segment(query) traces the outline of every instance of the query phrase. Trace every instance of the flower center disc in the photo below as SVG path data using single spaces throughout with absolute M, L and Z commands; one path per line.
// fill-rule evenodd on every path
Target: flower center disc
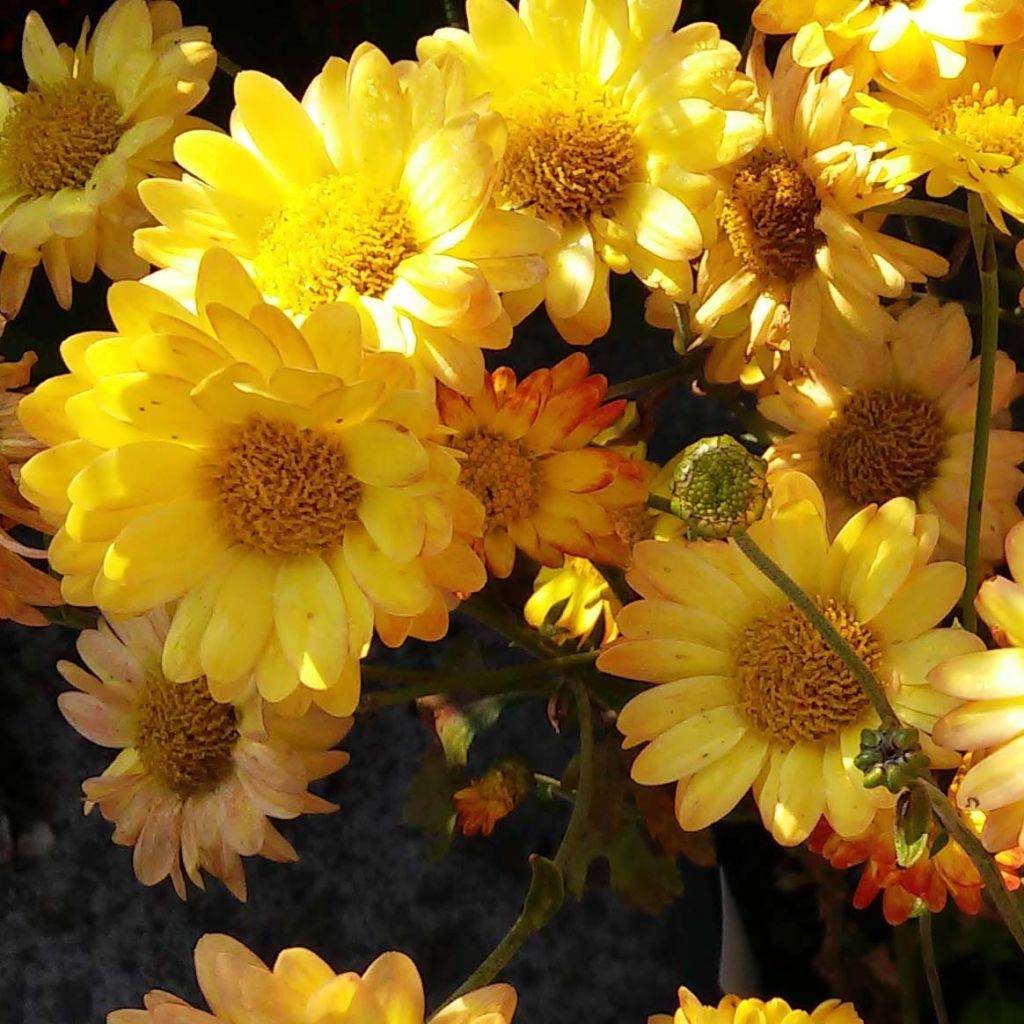
M 612 215 L 612 206 L 627 184 L 638 179 L 643 157 L 629 116 L 604 90 L 583 75 L 559 74 L 541 76 L 536 86 L 519 92 L 501 112 L 509 125 L 500 188 L 503 206 L 528 207 L 543 217 L 560 222 L 580 221 L 594 214 Z
M 73 79 L 60 84 L 30 91 L 16 99 L 0 130 L 0 181 L 10 182 L 35 197 L 69 188 L 83 189 L 100 161 L 115 150 L 123 130 L 121 110 L 112 92 L 102 86 Z
M 1024 107 L 1010 98 L 1002 99 L 996 87 L 984 91 L 979 83 L 974 83 L 970 95 L 956 97 L 932 116 L 932 125 L 941 132 L 952 135 L 977 152 L 1007 156 L 1016 164 L 1024 162 Z
M 145 770 L 182 798 L 214 788 L 231 770 L 233 748 L 239 737 L 234 706 L 216 702 L 210 694 L 204 677 L 185 683 L 177 683 L 164 680 L 151 680 L 138 712 L 135 746 Z
M 735 650 L 735 674 L 738 681 L 738 707 L 761 730 L 788 747 L 800 741 L 817 741 L 836 734 L 842 726 L 857 719 L 870 703 L 859 682 L 796 606 L 788 603 L 750 622 L 740 635 Z M 824 615 L 871 669 L 876 669 L 881 659 L 880 647 L 873 633 L 833 598 L 815 601 Z
M 856 505 L 879 504 L 899 496 L 915 498 L 935 477 L 945 452 L 946 434 L 941 415 L 931 402 L 913 391 L 889 388 L 853 393 L 845 403 L 840 414 L 824 431 L 818 441 L 826 484 Z
M 815 252 L 824 241 L 824 235 L 815 225 L 821 206 L 814 184 L 797 164 L 787 156 L 762 153 L 752 158 L 736 174 L 726 201 L 721 220 L 722 227 L 736 254 L 748 270 L 763 278 L 791 283 L 814 265 Z
M 454 438 L 449 443 L 452 448 L 465 453 L 466 457 L 461 463 L 459 483 L 477 497 L 484 507 L 486 526 L 507 526 L 518 519 L 530 516 L 536 510 L 537 469 L 533 460 L 525 451 L 520 442 L 493 436 L 486 433 L 479 433 L 467 438 Z
M 258 251 L 253 263 L 257 282 L 263 291 L 274 296 L 285 309 L 304 314 L 342 298 L 347 292 L 379 299 L 393 283 L 397 266 L 418 251 L 405 200 L 388 190 L 377 187 L 358 175 L 330 175 L 296 193 L 280 211 L 267 219 L 260 231 Z
M 347 525 L 355 520 L 361 492 L 360 483 L 347 472 L 344 454 L 335 441 L 324 433 L 255 415 L 239 427 L 222 448 L 214 467 L 214 485 L 224 525 L 235 539 L 265 553 L 304 555 L 323 551 L 340 543 Z

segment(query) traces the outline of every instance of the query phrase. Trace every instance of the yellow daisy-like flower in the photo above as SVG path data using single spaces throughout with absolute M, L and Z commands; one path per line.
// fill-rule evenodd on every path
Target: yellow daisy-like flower
M 195 948 L 196 976 L 211 1012 L 200 1011 L 167 991 L 153 990 L 145 996 L 145 1010 L 117 1010 L 108 1015 L 106 1024 L 246 1024 L 271 1021 L 325 1024 L 357 1020 L 362 1024 L 425 1024 L 425 1000 L 421 978 L 412 960 L 400 952 L 386 952 L 375 959 L 361 975 L 353 970 L 338 974 L 313 952 L 302 948 L 289 948 L 278 954 L 272 971 L 244 945 L 224 934 L 205 934 Z M 507 984 L 494 984 L 466 993 L 430 1017 L 433 1024 L 511 1024 L 517 1002 L 515 990 Z
M 438 430 L 434 402 L 416 389 L 408 361 L 395 354 L 361 352 L 358 316 L 349 304 L 332 304 L 315 311 L 298 329 L 280 310 L 266 304 L 239 264 L 222 250 L 212 250 L 199 268 L 195 315 L 157 289 L 125 281 L 110 288 L 109 304 L 116 331 L 74 335 L 61 348 L 72 374 L 49 379 L 20 405 L 24 425 L 52 447 L 27 462 L 20 477 L 23 492 L 58 529 L 48 552 L 69 603 L 95 606 L 117 615 L 134 614 L 180 598 L 163 658 L 166 675 L 179 682 L 205 675 L 217 699 L 235 699 L 254 682 L 266 700 L 281 701 L 303 684 L 302 702 L 312 698 L 334 714 L 350 714 L 359 699 L 358 659 L 370 641 L 375 609 L 412 619 L 429 612 L 451 592 L 473 592 L 486 582 L 485 569 L 462 537 L 480 531 L 479 509 L 457 485 L 459 466 L 454 456 L 428 438 Z
M 568 557 L 561 568 L 542 567 L 535 580 L 533 593 L 524 606 L 524 618 L 529 625 L 538 630 L 544 629 L 557 644 L 577 639 L 581 645 L 593 633 L 599 622 L 603 624 L 600 645 L 608 644 L 618 636 L 615 617 L 621 606 L 603 575 L 587 558 Z
M 1012 579 L 997 576 L 981 584 L 975 606 L 1001 648 L 965 652 L 938 665 L 930 672 L 929 683 L 958 704 L 935 725 L 934 741 L 947 748 L 976 752 L 956 794 L 958 806 L 966 811 L 981 810 L 985 815 L 981 839 L 988 850 L 996 852 L 1024 845 L 1024 584 L 1024 524 L 1017 524 L 1006 537 L 1006 558 Z
M 765 101 L 766 136 L 763 145 L 738 166 L 726 191 L 719 218 L 722 234 L 701 262 L 693 319 L 695 331 L 710 343 L 739 336 L 746 323 L 750 329 L 733 364 L 737 377 L 752 360 L 766 377 L 778 368 L 780 355 L 798 369 L 816 352 L 858 350 L 868 344 L 879 344 L 891 319 L 878 299 L 902 296 L 908 285 L 947 271 L 948 263 L 933 252 L 881 233 L 877 216 L 862 216 L 871 208 L 894 200 L 901 192 L 880 184 L 870 148 L 857 142 L 858 133 L 849 116 L 852 78 L 843 70 L 826 75 L 803 68 L 793 61 L 790 43 L 783 49 L 772 77 L 764 64 L 764 38 L 759 37 L 751 54 L 751 68 Z
M 216 703 L 202 678 L 182 682 L 168 681 L 160 666 L 171 618 L 163 608 L 137 618 L 105 621 L 79 635 L 78 651 L 91 673 L 70 662 L 59 662 L 60 673 L 76 689 L 57 698 L 61 711 L 76 730 L 95 743 L 119 751 L 102 775 L 83 782 L 86 813 L 95 806 L 115 825 L 114 842 L 134 848 L 133 865 L 138 881 L 151 886 L 170 876 L 179 898 L 186 898 L 185 875 L 203 889 L 203 869 L 222 880 L 238 899 L 247 898 L 241 856 L 258 855 L 277 861 L 296 861 L 299 855 L 268 819 L 292 819 L 302 814 L 332 812 L 338 807 L 306 791 L 307 783 L 341 769 L 350 759 L 345 752 L 329 750 L 347 734 L 352 723 L 314 709 L 301 718 L 282 718 L 254 695 L 233 703 Z
M 794 432 L 775 444 L 767 454 L 771 472 L 796 468 L 814 478 L 824 494 L 831 530 L 836 530 L 864 505 L 901 496 L 913 498 L 920 511 L 936 514 L 940 526 L 937 556 L 963 561 L 978 382 L 978 358 L 972 359 L 971 328 L 961 306 L 926 298 L 902 311 L 885 347 L 861 354 L 857 362 L 832 373 L 819 363 L 791 382 L 776 381 L 774 394 L 761 398 L 757 409 L 767 418 Z M 1022 518 L 1015 502 L 1024 484 L 1018 465 L 1024 461 L 1024 435 L 1007 429 L 994 429 L 990 436 L 984 498 L 980 558 L 987 570 L 1001 560 L 1006 532 Z M 1024 379 L 1006 354 L 997 354 L 993 407 L 994 420 L 1009 426 L 1009 405 L 1021 392 Z
M 835 999 L 827 1000 L 810 1012 L 792 1009 L 786 1001 L 778 997 L 765 1001 L 755 998 L 745 998 L 735 995 L 725 995 L 715 1007 L 703 1004 L 694 993 L 685 987 L 680 987 L 678 994 L 680 1004 L 674 1015 L 658 1014 L 650 1017 L 647 1024 L 865 1024 L 852 1004 Z
M 632 764 L 632 778 L 643 786 L 677 782 L 676 815 L 683 829 L 700 830 L 725 816 L 752 786 L 764 825 L 783 846 L 801 843 L 823 815 L 841 836 L 855 836 L 867 826 L 878 807 L 892 804 L 891 793 L 865 789 L 855 764 L 862 729 L 877 727 L 878 719 L 859 683 L 796 607 L 729 540 L 692 543 L 647 541 L 637 545 L 627 581 L 645 599 L 625 606 L 617 618 L 624 638 L 603 651 L 596 664 L 602 671 L 657 685 L 629 701 L 617 718 L 626 748 L 646 744 Z M 749 536 L 798 583 L 880 679 L 901 719 L 925 732 L 954 703 L 925 684 L 925 673 L 942 658 L 981 646 L 976 636 L 963 630 L 934 628 L 954 605 L 964 585 L 964 567 L 951 562 L 927 563 L 939 536 L 935 517 L 915 514 L 913 502 L 903 498 L 863 509 L 828 543 L 823 499 L 808 476 L 791 472 L 776 479 L 769 514 L 750 528 Z M 925 748 L 938 765 L 956 765 L 960 758 L 939 752 L 924 735 Z
M 0 85 L 0 252 L 4 253 L 0 279 L 0 324 L 18 314 L 34 269 L 41 260 L 59 304 L 68 309 L 72 299 L 72 281 L 88 282 L 97 266 L 111 279 L 140 278 L 149 266 L 132 251 L 132 231 L 149 219 L 137 196 L 137 185 L 147 177 L 176 175 L 170 143 L 193 120 L 185 116 L 205 97 L 217 58 L 205 28 L 183 27 L 178 5 L 164 0 L 149 5 L 143 0 L 115 0 L 89 38 L 86 26 L 76 47 L 57 46 L 39 16 L 33 12 L 27 18 L 22 49 L 30 88 L 23 94 Z
M 826 65 L 849 67 L 861 85 L 874 76 L 899 82 L 904 91 L 919 89 L 939 78 L 956 78 L 966 63 L 965 42 L 993 46 L 1011 42 L 1024 34 L 1024 9 L 1018 0 L 987 0 L 982 5 L 974 0 L 761 0 L 752 15 L 753 26 L 765 33 L 795 33 L 794 54 L 796 61 L 807 68 Z
M 858 119 L 877 129 L 880 147 L 888 151 L 877 164 L 891 186 L 904 186 L 924 175 L 927 195 L 942 198 L 961 187 L 979 194 L 992 221 L 1006 233 L 1004 213 L 1024 221 L 1024 45 L 1003 46 L 997 57 L 989 47 L 970 46 L 966 66 L 956 78 L 936 81 L 931 88 L 918 92 L 859 95 L 861 106 L 853 112 Z
M 572 344 L 586 344 L 606 333 L 610 326 L 609 271 L 634 273 L 646 284 L 684 302 L 693 290 L 689 261 L 699 255 L 704 245 L 701 224 L 718 188 L 711 173 L 749 152 L 763 134 L 751 82 L 736 71 L 741 56 L 712 23 L 693 24 L 673 33 L 681 0 L 611 0 L 528 0 L 517 9 L 505 0 L 468 0 L 469 33 L 447 27 L 420 41 L 416 50 L 421 57 L 453 52 L 465 62 L 471 92 L 485 93 L 508 124 L 508 141 L 495 197 L 499 208 L 527 211 L 559 231 L 559 244 L 548 256 L 548 280 L 508 300 L 523 315 L 543 300 L 556 329 Z
M 647 500 L 647 468 L 615 450 L 590 444 L 595 436 L 621 415 L 625 400 L 602 403 L 608 389 L 605 376 L 589 373 L 589 360 L 578 352 L 549 369 L 537 369 L 520 383 L 507 366 L 486 375 L 483 388 L 469 399 L 441 386 L 436 397 L 446 444 L 462 454 L 460 482 L 477 500 L 483 513 L 483 537 L 480 547 L 489 571 L 499 579 L 511 575 L 517 547 L 542 565 L 559 568 L 568 554 L 624 565 L 629 553 L 611 514 L 632 509 Z
M 554 233 L 538 221 L 489 208 L 506 137 L 500 117 L 463 103 L 457 66 L 441 71 L 440 62 L 391 65 L 379 49 L 363 43 L 348 62 L 332 57 L 299 102 L 276 80 L 253 70 L 237 75 L 230 136 L 206 131 L 186 133 L 175 143 L 175 156 L 188 173 L 182 182 L 150 181 L 139 190 L 143 201 L 163 226 L 137 232 L 137 252 L 165 269 L 152 277 L 153 283 L 180 297 L 190 297 L 199 258 L 213 245 L 226 247 L 249 267 L 266 299 L 299 321 L 338 300 L 354 303 L 363 322 L 365 345 L 410 357 L 422 375 L 470 393 L 481 386 L 484 367 L 481 349 L 504 348 L 511 341 L 512 323 L 497 294 L 536 285 L 546 272 L 539 252 L 553 243 Z

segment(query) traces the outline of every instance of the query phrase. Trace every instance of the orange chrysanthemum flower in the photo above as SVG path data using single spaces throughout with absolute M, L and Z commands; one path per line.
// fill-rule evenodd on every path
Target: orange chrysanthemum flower
M 483 552 L 490 573 L 502 579 L 511 573 L 517 548 L 545 566 L 560 567 L 567 554 L 621 565 L 629 552 L 615 528 L 613 512 L 636 506 L 646 500 L 646 467 L 613 450 L 590 444 L 595 436 L 619 417 L 625 405 L 624 399 L 602 404 L 608 389 L 605 376 L 589 373 L 589 360 L 578 352 L 549 369 L 539 369 L 520 382 L 507 366 L 487 375 L 483 389 L 468 399 L 445 387 L 438 388 L 438 406 L 443 426 L 449 428 L 448 446 L 463 453 L 460 483 L 478 499 L 484 510 Z
M 315 953 L 303 948 L 286 949 L 278 955 L 272 971 L 241 943 L 223 934 L 206 934 L 198 941 L 195 952 L 196 975 L 211 1012 L 200 1011 L 172 994 L 157 990 L 146 994 L 143 1010 L 118 1010 L 108 1015 L 107 1024 L 253 1024 L 256 1020 L 321 1024 L 358 1020 L 362 1024 L 423 1024 L 426 1009 L 421 977 L 412 961 L 402 953 L 388 951 L 377 958 L 361 975 L 351 971 L 339 975 Z M 495 984 L 466 993 L 432 1016 L 432 1024 L 510 1024 L 517 1004 L 515 989 L 507 984 Z
M 114 843 L 134 847 L 133 864 L 138 881 L 151 886 L 170 876 L 178 896 L 186 898 L 185 875 L 203 889 L 202 869 L 221 879 L 237 898 L 244 901 L 247 889 L 240 856 L 257 855 L 281 862 L 298 859 L 292 846 L 268 819 L 336 811 L 336 806 L 306 791 L 307 784 L 346 765 L 348 754 L 330 749 L 350 730 L 351 719 L 333 718 L 315 708 L 301 718 L 283 718 L 254 694 L 231 704 L 214 701 L 204 678 L 183 682 L 168 681 L 160 666 L 171 617 L 161 608 L 145 616 L 99 623 L 99 629 L 84 631 L 78 641 L 79 654 L 95 675 L 68 661 L 57 665 L 63 677 L 80 692 L 63 693 L 58 700 L 61 712 L 78 732 L 95 743 L 120 751 L 101 776 L 83 782 L 86 813 L 98 805 L 103 817 L 115 824 Z
M 857 837 L 845 839 L 834 832 L 825 819 L 821 820 L 808 840 L 808 848 L 826 859 L 834 868 L 845 869 L 863 864 L 864 868 L 853 897 L 853 906 L 857 909 L 865 909 L 882 892 L 882 910 L 886 921 L 893 926 L 902 924 L 925 908 L 933 914 L 943 910 L 950 895 L 961 912 L 974 915 L 979 912 L 982 900 L 983 881 L 975 865 L 960 845 L 951 840 L 936 851 L 928 850 L 911 867 L 903 868 L 898 865 L 894 837 L 895 818 L 893 810 L 881 810 L 866 830 Z M 1008 889 L 1018 889 L 1021 881 L 1018 871 L 1024 863 L 1024 850 L 1010 849 L 999 853 L 996 858 Z
M 481 778 L 473 780 L 470 785 L 453 793 L 459 827 L 464 835 L 471 837 L 480 834 L 490 837 L 497 822 L 508 816 L 529 792 L 533 785 L 533 777 L 528 768 L 519 761 L 504 761 L 490 767 Z
M 47 552 L 20 543 L 8 534 L 7 529 L 19 525 L 46 532 L 50 530 L 35 508 L 20 496 L 17 485 L 20 465 L 44 447 L 20 426 L 17 417 L 18 406 L 24 395 L 11 389 L 23 388 L 28 382 L 31 368 L 36 362 L 36 354 L 29 352 L 14 362 L 0 362 L 0 617 L 28 626 L 45 626 L 49 621 L 37 608 L 58 606 L 63 603 L 58 581 L 27 563 L 25 558 L 44 559 Z

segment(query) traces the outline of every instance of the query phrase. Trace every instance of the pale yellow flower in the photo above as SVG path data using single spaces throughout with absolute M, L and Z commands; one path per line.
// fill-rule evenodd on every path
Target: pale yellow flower
M 165 0 L 147 5 L 143 0 L 117 0 L 98 21 L 90 37 L 86 23 L 76 47 L 57 46 L 36 12 L 26 20 L 23 51 L 30 87 L 23 95 L 0 85 L 0 252 L 5 253 L 0 274 L 0 326 L 19 311 L 33 272 L 41 260 L 59 304 L 66 309 L 72 302 L 72 281 L 88 282 L 96 266 L 111 279 L 140 278 L 149 266 L 132 251 L 132 231 L 149 219 L 137 196 L 137 185 L 148 177 L 176 175 L 170 147 L 179 132 L 200 122 L 186 116 L 206 95 L 217 57 L 205 28 L 184 27 L 177 4 Z

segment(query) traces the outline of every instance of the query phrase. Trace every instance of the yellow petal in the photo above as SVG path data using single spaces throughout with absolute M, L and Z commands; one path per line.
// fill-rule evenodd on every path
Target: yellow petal
M 132 444 L 106 452 L 96 458 L 73 479 L 68 487 L 68 499 L 86 509 L 103 508 L 112 509 L 146 505 L 195 492 L 195 476 L 201 463 L 201 456 L 190 448 L 172 442 L 152 441 Z
M 720 820 L 736 806 L 750 788 L 762 767 L 768 747 L 767 737 L 754 732 L 747 732 L 736 745 L 717 761 L 700 769 L 690 779 L 679 784 L 675 805 L 676 816 L 682 828 L 692 831 L 703 829 Z
M 723 706 L 702 712 L 674 726 L 649 744 L 636 758 L 631 768 L 631 777 L 642 785 L 658 785 L 676 781 L 691 775 L 725 755 L 740 741 L 749 728 L 748 720 L 733 706 Z

